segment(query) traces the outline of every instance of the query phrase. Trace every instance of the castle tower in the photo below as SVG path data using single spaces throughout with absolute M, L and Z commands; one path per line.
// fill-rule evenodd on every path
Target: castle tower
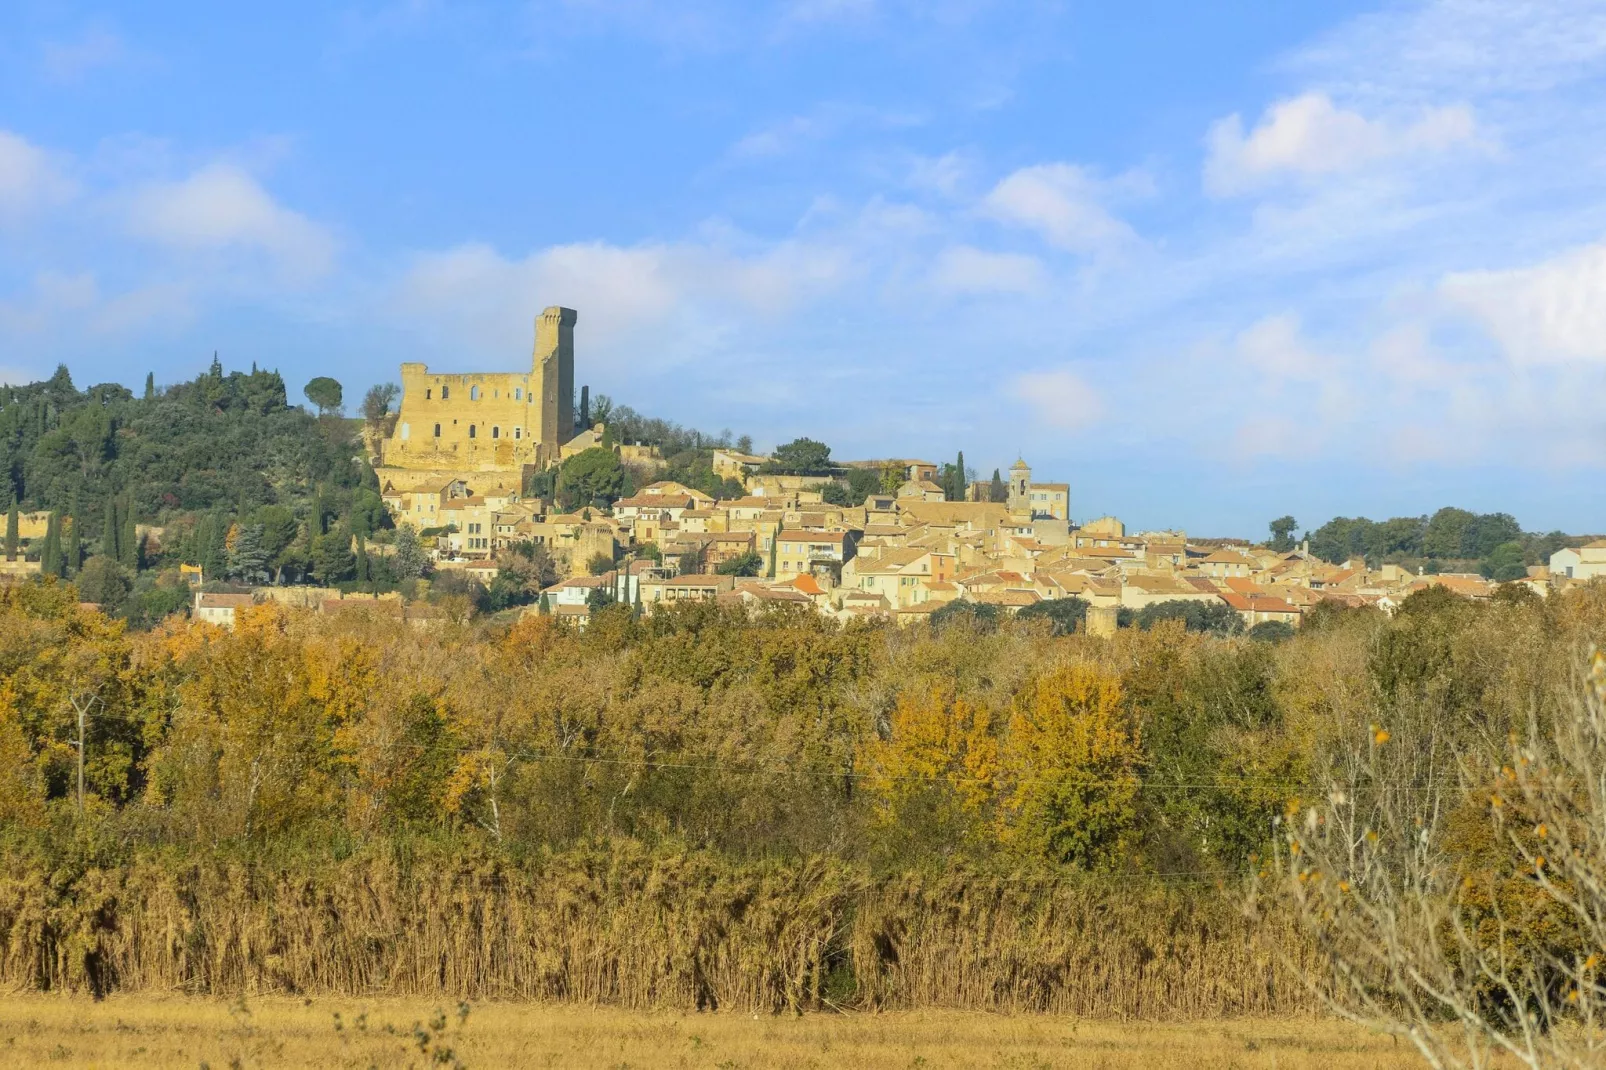
M 1009 513 L 1029 516 L 1033 512 L 1030 494 L 1031 478 L 1031 470 L 1023 459 L 1019 459 L 1011 466 L 1007 508 Z
M 573 328 L 577 321 L 577 311 L 553 305 L 543 310 L 536 322 L 535 345 L 532 362 L 532 386 L 539 388 L 539 441 L 545 460 L 556 461 L 562 445 L 574 436 L 573 419 L 574 359 Z

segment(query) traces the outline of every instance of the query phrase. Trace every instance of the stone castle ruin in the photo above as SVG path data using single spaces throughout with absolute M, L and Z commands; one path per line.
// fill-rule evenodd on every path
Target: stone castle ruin
M 573 331 L 578 316 L 574 309 L 553 306 L 545 309 L 536 320 L 534 352 L 529 372 L 433 374 L 424 363 L 401 364 L 402 402 L 391 432 L 382 442 L 382 463 L 387 467 L 421 471 L 480 472 L 543 468 L 560 460 L 561 447 L 574 436 L 574 356 Z

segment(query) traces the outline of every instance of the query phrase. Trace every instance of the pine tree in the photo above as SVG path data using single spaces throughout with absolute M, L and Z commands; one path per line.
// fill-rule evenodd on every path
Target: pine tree
M 119 562 L 131 571 L 138 571 L 141 564 L 139 543 L 134 513 L 133 495 L 131 491 L 119 509 L 120 525 L 117 543 Z
M 145 385 L 144 396 L 144 400 L 152 400 L 155 395 L 154 376 L 153 372 L 148 372 Z
M 118 543 L 120 532 L 120 522 L 118 514 L 117 499 L 115 495 L 108 495 L 106 499 L 100 547 L 100 553 L 114 560 L 121 560 Z
M 65 535 L 63 574 L 68 577 L 75 577 L 82 561 L 82 527 L 76 491 L 75 491 L 66 521 L 67 525 Z
M 15 495 L 13 493 L 7 515 L 7 522 L 5 538 L 5 550 L 8 561 L 15 561 L 19 550 L 19 541 L 20 521 L 18 505 Z

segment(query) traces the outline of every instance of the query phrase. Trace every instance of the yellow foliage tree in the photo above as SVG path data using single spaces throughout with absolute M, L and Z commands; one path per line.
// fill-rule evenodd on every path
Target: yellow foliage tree
M 891 715 L 888 738 L 872 740 L 864 752 L 870 771 L 866 786 L 875 799 L 874 820 L 882 828 L 918 838 L 922 828 L 941 840 L 968 839 L 985 827 L 985 812 L 993 797 L 998 761 L 998 742 L 991 730 L 991 719 L 986 709 L 940 688 L 925 693 L 900 695 Z
M 1016 696 L 1001 757 L 1000 779 L 1005 791 L 1000 816 L 1000 839 L 1025 856 L 1092 869 L 1112 869 L 1130 856 L 1137 837 L 1137 796 L 1142 755 L 1138 730 L 1123 710 L 1119 677 L 1090 664 L 1072 664 L 1035 678 Z

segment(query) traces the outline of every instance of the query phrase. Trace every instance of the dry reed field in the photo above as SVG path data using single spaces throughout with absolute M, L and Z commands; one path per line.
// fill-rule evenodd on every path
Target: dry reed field
M 286 1067 L 549 1067 L 620 1070 L 627 1067 L 798 1068 L 850 1066 L 858 1070 L 961 1067 L 1087 1070 L 1184 1066 L 1197 1070 L 1271 1068 L 1290 1070 L 1388 1070 L 1421 1065 L 1409 1046 L 1343 1023 L 1318 1018 L 1251 1018 L 1159 1023 L 1126 1023 L 1044 1015 L 1002 1015 L 938 1011 L 791 1015 L 648 1013 L 569 1005 L 488 1003 L 462 1007 L 420 1000 L 264 999 L 240 1003 L 180 997 L 114 995 L 103 1001 L 27 994 L 0 1000 L 0 1067 L 164 1068 Z

